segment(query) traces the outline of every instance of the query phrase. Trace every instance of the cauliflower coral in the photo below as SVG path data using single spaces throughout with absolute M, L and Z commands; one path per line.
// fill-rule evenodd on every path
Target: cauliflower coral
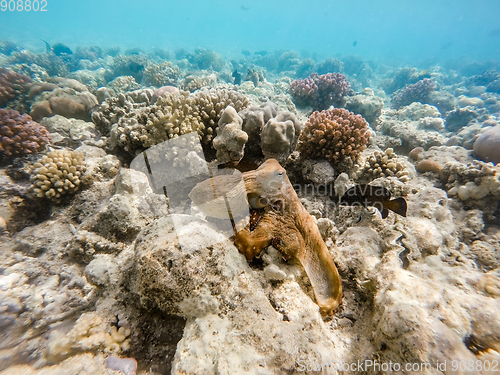
M 304 157 L 309 158 L 320 158 L 328 160 L 333 164 L 339 163 L 349 158 L 354 162 L 366 147 L 370 134 L 366 120 L 360 115 L 355 115 L 347 110 L 339 108 L 332 109 L 313 113 L 308 120 L 300 136 L 299 150 Z

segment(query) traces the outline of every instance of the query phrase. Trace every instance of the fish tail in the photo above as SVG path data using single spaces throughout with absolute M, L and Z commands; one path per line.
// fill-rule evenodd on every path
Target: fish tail
M 386 201 L 383 202 L 384 208 L 388 209 L 404 217 L 406 217 L 407 209 L 407 203 L 405 199 L 401 197 L 392 200 Z

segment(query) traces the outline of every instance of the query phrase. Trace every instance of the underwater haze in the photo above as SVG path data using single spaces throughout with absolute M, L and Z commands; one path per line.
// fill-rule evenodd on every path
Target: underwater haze
M 101 1 L 95 0 L 81 1 L 47 0 L 46 12 L 0 12 L 0 39 L 7 39 L 30 48 L 44 49 L 44 45 L 38 38 L 46 40 L 50 43 L 61 42 L 70 46 L 91 45 L 151 48 L 156 47 L 170 49 L 202 47 L 212 49 L 225 56 L 237 56 L 241 50 L 294 50 L 324 58 L 337 55 L 355 54 L 367 59 L 396 60 L 407 62 L 416 61 L 440 61 L 448 59 L 500 59 L 500 2 L 493 0 L 466 1 L 427 0 L 417 1 L 396 0 L 310 1 L 197 1 L 193 0 L 179 1 L 138 1 L 120 0 Z
M 217 0 L 0 0 L 0 375 L 262 375 L 301 374 L 386 375 L 500 374 L 500 0 Z

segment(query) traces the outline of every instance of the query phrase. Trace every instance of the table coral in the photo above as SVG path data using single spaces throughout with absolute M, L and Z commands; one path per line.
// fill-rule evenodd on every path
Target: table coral
M 302 155 L 306 158 L 322 158 L 336 164 L 350 158 L 354 163 L 365 148 L 370 135 L 367 122 L 359 115 L 355 115 L 347 110 L 338 108 L 333 109 L 320 112 L 314 112 L 310 117 L 305 126 L 300 137 L 298 147 Z
M 64 195 L 75 193 L 80 187 L 80 178 L 85 170 L 84 161 L 84 154 L 66 150 L 56 150 L 50 152 L 33 165 L 32 172 L 33 193 L 39 198 L 47 198 L 52 200 L 58 202 L 62 199 Z
M 304 268 L 312 284 L 317 302 L 323 315 L 330 315 L 340 305 L 342 297 L 341 281 L 339 274 L 324 242 L 314 219 L 304 208 L 290 182 L 285 171 L 275 159 L 269 159 L 255 171 L 245 172 L 243 176 L 248 194 L 256 194 L 263 197 L 272 204 L 265 207 L 258 223 L 251 223 L 234 236 L 235 245 L 250 261 L 271 244 L 282 253 L 285 259 L 297 258 Z M 277 193 L 267 196 L 260 185 L 263 179 L 270 183 L 277 189 Z
M 347 95 L 350 91 L 350 85 L 345 76 L 339 73 L 329 73 L 322 75 L 318 75 L 317 73 L 313 73 L 308 78 L 294 81 L 290 84 L 290 93 L 295 103 L 299 106 L 311 106 L 315 110 L 323 110 L 332 105 L 338 106 L 343 97 Z
M 4 68 L 0 68 L 0 105 L 1 107 L 5 106 L 8 102 L 14 99 L 24 88 L 26 83 L 32 82 L 30 78 L 21 74 L 16 73 L 8 70 Z
M 43 148 L 46 144 L 50 143 L 48 131 L 41 125 L 33 121 L 29 115 L 25 114 L 21 115 L 18 111 L 2 108 L 0 111 L 0 155 L 4 155 L 8 156 L 29 154 L 38 151 Z

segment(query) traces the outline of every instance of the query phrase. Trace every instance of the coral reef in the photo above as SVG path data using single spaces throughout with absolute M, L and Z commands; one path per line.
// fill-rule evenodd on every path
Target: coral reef
M 10 101 L 16 98 L 19 94 L 23 92 L 26 84 L 31 82 L 30 78 L 21 74 L 16 73 L 11 71 L 4 68 L 0 68 L 0 106 L 3 107 Z
M 40 160 L 33 164 L 32 173 L 33 192 L 39 198 L 47 198 L 59 203 L 65 195 L 73 194 L 80 189 L 82 173 L 85 172 L 84 158 L 84 154 L 66 150 L 54 150 L 43 156 Z
M 0 156 L 13 156 L 30 154 L 41 150 L 46 145 L 50 143 L 49 137 L 49 133 L 45 127 L 33 121 L 29 115 L 25 114 L 21 115 L 18 111 L 0 108 Z
M 313 72 L 308 78 L 294 81 L 290 84 L 290 93 L 295 103 L 299 106 L 311 106 L 315 110 L 324 110 L 333 105 L 338 107 L 343 98 L 350 93 L 350 85 L 345 76 L 339 73 L 328 73 L 323 75 L 319 75 Z
M 301 125 L 293 113 L 284 111 L 277 113 L 276 117 L 270 119 L 263 127 L 260 135 L 262 152 L 266 159 L 272 158 L 276 159 L 280 162 L 284 162 L 296 147 L 301 131 Z
M 149 62 L 145 56 L 138 54 L 131 55 L 119 55 L 115 56 L 106 73 L 106 80 L 110 81 L 120 76 L 132 76 L 137 82 L 141 82 L 145 69 Z
M 393 93 L 391 97 L 391 104 L 393 108 L 397 109 L 403 106 L 411 105 L 411 103 L 418 102 L 425 104 L 428 98 L 430 93 L 436 89 L 435 83 L 429 79 L 425 78 L 415 83 L 408 85 L 401 89 Z
M 436 107 L 415 102 L 396 111 L 392 109 L 388 109 L 384 110 L 380 118 L 380 122 L 376 130 L 378 131 L 376 141 L 379 147 L 383 148 L 392 147 L 400 153 L 406 154 L 411 150 L 417 147 L 421 147 L 427 149 L 433 146 L 439 146 L 447 144 L 447 137 L 439 131 L 443 129 L 444 124 Z M 384 139 L 380 135 L 388 137 Z
M 369 182 L 381 177 L 397 177 L 400 182 L 408 182 L 410 178 L 410 174 L 403 159 L 397 157 L 392 148 L 387 148 L 384 152 L 380 151 L 375 151 L 365 158 L 366 160 L 364 166 L 359 173 L 359 177 L 362 182 Z
M 368 123 L 372 124 L 376 124 L 382 112 L 382 108 L 384 107 L 384 103 L 382 98 L 375 96 L 373 91 L 369 88 L 365 88 L 362 93 L 358 93 L 354 95 L 347 97 L 345 105 L 345 108 L 355 114 L 360 114 Z
M 457 132 L 464 127 L 466 127 L 471 121 L 480 115 L 471 107 L 466 107 L 464 108 L 457 108 L 453 110 L 446 113 L 445 124 L 446 130 L 450 131 Z
M 239 112 L 243 120 L 243 125 L 242 129 L 248 134 L 249 140 L 244 151 L 247 156 L 271 158 L 277 159 L 281 162 L 285 161 L 294 149 L 297 143 L 300 133 L 301 126 L 300 122 L 294 114 L 288 111 L 279 111 L 277 105 L 269 100 L 257 106 L 253 106 Z
M 188 54 L 187 57 L 188 61 L 199 69 L 201 70 L 212 69 L 216 71 L 220 71 L 224 65 L 224 61 L 218 54 L 213 51 L 202 48 L 196 48 L 193 54 Z
M 498 125 L 488 129 L 478 137 L 474 143 L 473 149 L 476 154 L 484 161 L 496 163 L 500 163 L 500 126 Z
M 217 74 L 213 73 L 208 73 L 204 74 L 191 74 L 185 77 L 180 84 L 179 87 L 184 90 L 189 92 L 193 92 L 200 89 L 204 87 L 208 87 L 212 86 L 216 84 L 218 80 Z
M 339 73 L 343 72 L 344 68 L 344 63 L 340 60 L 336 58 L 330 58 L 323 61 L 317 65 L 317 73 L 320 75 L 331 73 L 339 72 Z
M 314 112 L 309 118 L 300 136 L 298 148 L 304 158 L 323 158 L 335 165 L 349 159 L 353 162 L 357 160 L 361 152 L 365 149 L 370 135 L 367 122 L 359 115 L 355 115 L 347 110 L 336 108 L 320 112 Z
M 222 164 L 230 162 L 237 163 L 243 158 L 245 145 L 248 140 L 248 136 L 242 129 L 243 120 L 232 106 L 228 106 L 223 112 L 218 124 L 217 135 L 213 140 L 213 148 L 217 151 L 216 156 L 218 163 Z
M 139 151 L 174 137 L 195 131 L 199 133 L 203 145 L 209 145 L 215 135 L 215 130 L 224 110 L 230 105 L 238 111 L 248 106 L 249 102 L 247 98 L 234 91 L 222 89 L 212 89 L 208 90 L 201 90 L 191 94 L 183 91 L 165 94 L 157 99 L 154 105 L 141 107 L 122 115 L 117 123 L 112 126 L 110 137 L 111 147 L 115 148 L 118 146 L 133 154 Z M 95 121 L 107 124 L 105 112 L 104 116 L 96 117 Z M 108 102 L 106 112 L 114 111 Z
M 178 80 L 180 76 L 180 71 L 179 67 L 169 62 L 165 62 L 160 64 L 151 64 L 147 65 L 144 71 L 142 79 L 142 83 L 146 85 L 151 85 L 156 87 L 160 87 L 168 85 L 176 86 L 178 84 Z
M 86 86 L 73 79 L 60 78 L 53 80 L 56 82 L 51 84 L 41 83 L 35 83 L 31 86 L 28 96 L 35 97 L 35 101 L 31 105 L 30 115 L 37 121 L 45 117 L 49 117 L 57 114 L 65 117 L 83 119 L 81 120 L 89 121 L 91 117 L 90 110 L 99 104 L 97 99 L 93 94 L 89 92 Z
M 130 113 L 136 113 L 140 109 L 148 106 L 153 95 L 152 90 L 147 89 L 146 89 L 129 92 L 125 94 L 121 93 L 116 96 L 108 98 L 102 102 L 100 106 L 93 111 L 92 116 L 92 121 L 96 124 L 97 128 L 103 135 L 107 136 L 111 129 L 112 125 L 117 123 L 125 115 L 130 116 Z

